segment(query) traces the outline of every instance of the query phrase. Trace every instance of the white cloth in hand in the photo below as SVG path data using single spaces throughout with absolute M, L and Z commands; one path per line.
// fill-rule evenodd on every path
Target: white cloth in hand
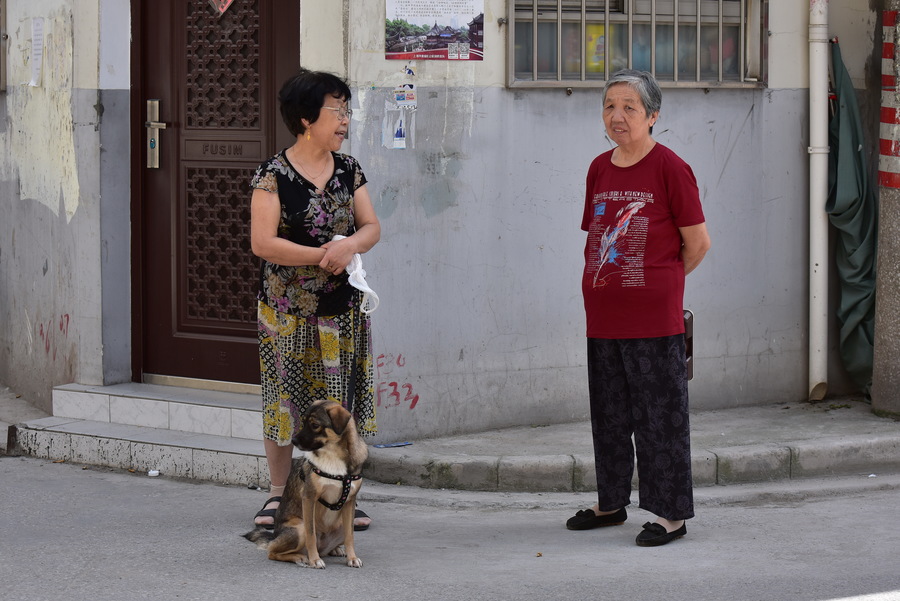
M 379 297 L 368 285 L 365 279 L 366 273 L 362 266 L 361 254 L 355 253 L 346 268 L 348 275 L 350 284 L 354 287 L 363 292 L 363 298 L 360 307 L 361 311 L 365 314 L 370 314 L 379 306 Z M 340 235 L 335 235 L 332 240 L 339 240 L 347 237 Z

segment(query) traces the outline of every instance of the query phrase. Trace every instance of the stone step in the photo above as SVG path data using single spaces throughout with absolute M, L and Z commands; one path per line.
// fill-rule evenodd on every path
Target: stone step
M 16 452 L 52 460 L 127 469 L 138 472 L 158 471 L 163 476 L 264 487 L 268 487 L 268 474 L 262 442 L 260 397 L 258 392 L 218 390 L 140 383 L 125 383 L 107 386 L 71 384 L 53 388 L 53 416 L 17 424 L 15 436 Z
M 261 441 L 235 437 L 99 421 L 53 416 L 16 424 L 15 441 L 10 447 L 17 453 L 51 460 L 126 469 L 149 474 L 153 469 L 163 476 L 262 487 L 268 487 L 268 471 Z
M 138 383 L 125 383 L 108 386 L 65 385 L 54 388 L 52 396 L 54 417 L 118 424 L 258 441 L 262 440 L 261 427 L 261 401 L 258 393 L 232 392 Z

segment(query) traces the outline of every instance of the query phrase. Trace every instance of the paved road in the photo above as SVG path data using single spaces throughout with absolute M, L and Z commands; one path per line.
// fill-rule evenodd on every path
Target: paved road
M 562 525 L 571 512 L 592 502 L 589 494 L 515 494 L 469 493 L 364 484 L 363 506 L 376 520 L 369 531 L 358 534 L 357 548 L 366 565 L 361 569 L 351 569 L 328 557 L 326 570 L 318 571 L 266 560 L 262 552 L 238 536 L 249 528 L 250 518 L 266 497 L 258 491 L 48 462 L 40 459 L 0 456 L 0 599 L 6 601 L 306 599 L 378 601 L 431 600 L 670 600 L 819 601 L 860 597 L 864 601 L 900 600 L 900 529 L 896 521 L 900 498 L 900 475 L 796 482 L 764 487 L 715 487 L 698 490 L 698 517 L 688 523 L 689 537 L 658 549 L 637 548 L 632 541 L 649 514 L 634 508 L 625 526 L 587 532 L 568 532 Z

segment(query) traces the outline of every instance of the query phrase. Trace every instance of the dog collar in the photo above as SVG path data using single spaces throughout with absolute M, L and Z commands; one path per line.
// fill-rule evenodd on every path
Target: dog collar
M 343 487 L 341 496 L 337 503 L 329 503 L 319 497 L 319 502 L 329 509 L 335 511 L 341 510 L 349 497 L 351 488 L 351 482 L 361 479 L 361 474 L 343 476 L 339 476 L 326 473 L 314 466 L 311 466 L 311 471 L 320 476 L 326 478 L 340 481 L 343 483 Z

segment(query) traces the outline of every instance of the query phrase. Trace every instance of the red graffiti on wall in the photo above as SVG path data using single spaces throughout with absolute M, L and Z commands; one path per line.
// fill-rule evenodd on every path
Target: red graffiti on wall
M 375 364 L 378 381 L 376 388 L 376 403 L 378 407 L 397 407 L 407 404 L 409 409 L 415 408 L 419 400 L 419 395 L 414 393 L 412 385 L 407 382 L 389 381 L 389 377 L 398 369 L 405 367 L 406 361 L 402 354 L 395 355 L 389 354 L 382 354 L 377 356 Z
M 39 335 L 44 345 L 44 350 L 47 355 L 52 355 L 52 360 L 56 360 L 57 347 L 56 340 L 57 336 L 64 338 L 68 337 L 70 318 L 70 314 L 64 314 L 59 317 L 58 321 L 54 320 L 49 320 L 46 324 L 42 322 L 39 325 Z

